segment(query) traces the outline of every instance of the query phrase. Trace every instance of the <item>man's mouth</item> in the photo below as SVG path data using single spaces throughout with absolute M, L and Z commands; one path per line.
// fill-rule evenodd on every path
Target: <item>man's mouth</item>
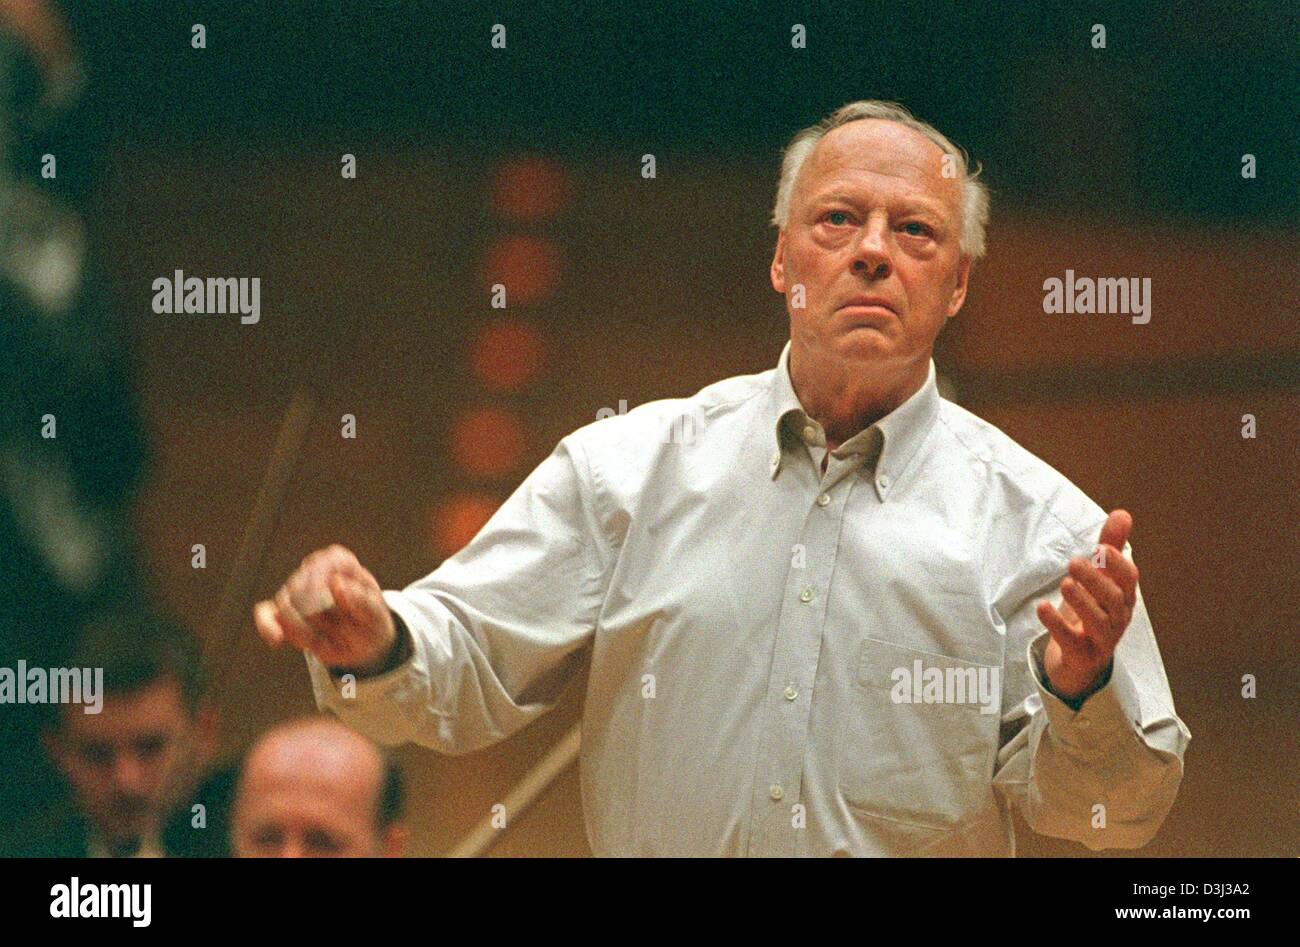
M 126 800 L 115 800 L 109 808 L 113 816 L 123 821 L 135 820 L 149 813 L 150 809 L 148 801 L 143 799 L 130 799 Z
M 858 314 L 889 317 L 898 315 L 895 309 L 884 297 L 874 296 L 860 296 L 849 300 L 840 307 L 840 311 L 852 314 Z
M 867 304 L 853 303 L 841 307 L 836 314 L 849 331 L 864 329 L 884 331 L 889 324 L 897 320 L 897 315 L 892 308 L 882 304 Z
M 855 304 L 850 306 L 841 307 L 841 312 L 850 315 L 883 318 L 888 318 L 896 315 L 893 310 L 885 306 L 873 305 L 863 305 Z

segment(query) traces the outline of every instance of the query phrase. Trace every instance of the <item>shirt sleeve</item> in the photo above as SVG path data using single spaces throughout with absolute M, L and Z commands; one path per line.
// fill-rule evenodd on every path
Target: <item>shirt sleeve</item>
M 332 673 L 313 655 L 307 659 L 317 705 L 384 745 L 415 742 L 448 754 L 467 753 L 505 739 L 551 708 L 581 665 L 585 647 L 592 639 L 606 584 L 611 550 L 594 509 L 590 470 L 581 446 L 571 434 L 528 476 L 466 547 L 402 591 L 385 590 L 383 599 L 409 630 L 412 654 L 402 665 L 385 674 L 356 681 Z
M 1009 667 L 1005 679 L 1021 692 L 1005 694 L 1001 743 L 993 785 L 1037 833 L 1076 841 L 1093 850 L 1142 847 L 1153 838 L 1174 802 L 1182 777 L 1184 751 L 1192 736 L 1175 711 L 1169 686 L 1139 585 L 1131 623 L 1117 646 L 1109 679 L 1080 703 L 1068 704 L 1049 691 L 1043 661 L 1050 635 L 1036 616 L 1036 602 L 1047 598 L 1060 608 L 1059 582 L 1066 574 L 1064 567 L 1054 580 L 1023 600 L 1007 620 L 1008 662 L 1024 662 L 1018 667 Z M 1125 545 L 1124 554 L 1132 560 L 1131 546 Z

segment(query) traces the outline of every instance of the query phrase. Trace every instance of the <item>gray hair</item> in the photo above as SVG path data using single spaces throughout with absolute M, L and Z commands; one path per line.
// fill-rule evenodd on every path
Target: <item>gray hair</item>
M 784 150 L 780 178 L 771 223 L 782 230 L 788 225 L 791 201 L 798 174 L 817 143 L 831 131 L 853 121 L 865 119 L 883 119 L 901 124 L 922 134 L 954 158 L 962 189 L 962 228 L 960 240 L 961 251 L 973 260 L 979 260 L 985 253 L 985 231 L 989 215 L 990 198 L 988 188 L 978 177 L 983 168 L 979 164 L 971 173 L 967 153 L 932 126 L 916 118 L 903 106 L 897 103 L 878 100 L 861 100 L 844 105 L 816 124 L 800 131 L 794 136 Z

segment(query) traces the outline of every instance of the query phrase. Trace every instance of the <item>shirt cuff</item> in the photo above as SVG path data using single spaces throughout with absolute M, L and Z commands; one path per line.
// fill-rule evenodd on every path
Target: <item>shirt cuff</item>
M 1137 690 L 1118 651 L 1114 655 L 1110 678 L 1104 686 L 1087 696 L 1077 711 L 1048 689 L 1044 661 L 1045 650 L 1050 640 L 1050 633 L 1044 630 L 1027 645 L 1027 660 L 1052 730 L 1065 745 L 1083 749 L 1112 745 L 1125 734 L 1137 736 L 1141 727 L 1141 708 Z
M 419 643 L 407 613 L 407 605 L 396 592 L 386 591 L 382 593 L 386 605 L 399 616 L 398 633 L 407 635 L 410 639 L 407 644 L 408 658 L 394 669 L 381 674 L 363 677 L 347 672 L 341 673 L 328 667 L 313 654 L 304 651 L 318 709 L 324 710 L 328 708 L 338 710 L 373 700 L 392 698 L 407 688 L 412 677 L 417 675 L 419 670 L 417 663 L 420 657 Z

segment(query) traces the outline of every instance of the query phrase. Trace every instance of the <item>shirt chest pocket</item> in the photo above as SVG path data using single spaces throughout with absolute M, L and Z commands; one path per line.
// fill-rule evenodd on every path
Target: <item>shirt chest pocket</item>
M 861 642 L 853 699 L 837 745 L 838 786 L 845 803 L 859 815 L 917 829 L 948 831 L 987 805 L 997 744 L 1001 692 L 1000 667 L 922 651 L 869 637 Z

